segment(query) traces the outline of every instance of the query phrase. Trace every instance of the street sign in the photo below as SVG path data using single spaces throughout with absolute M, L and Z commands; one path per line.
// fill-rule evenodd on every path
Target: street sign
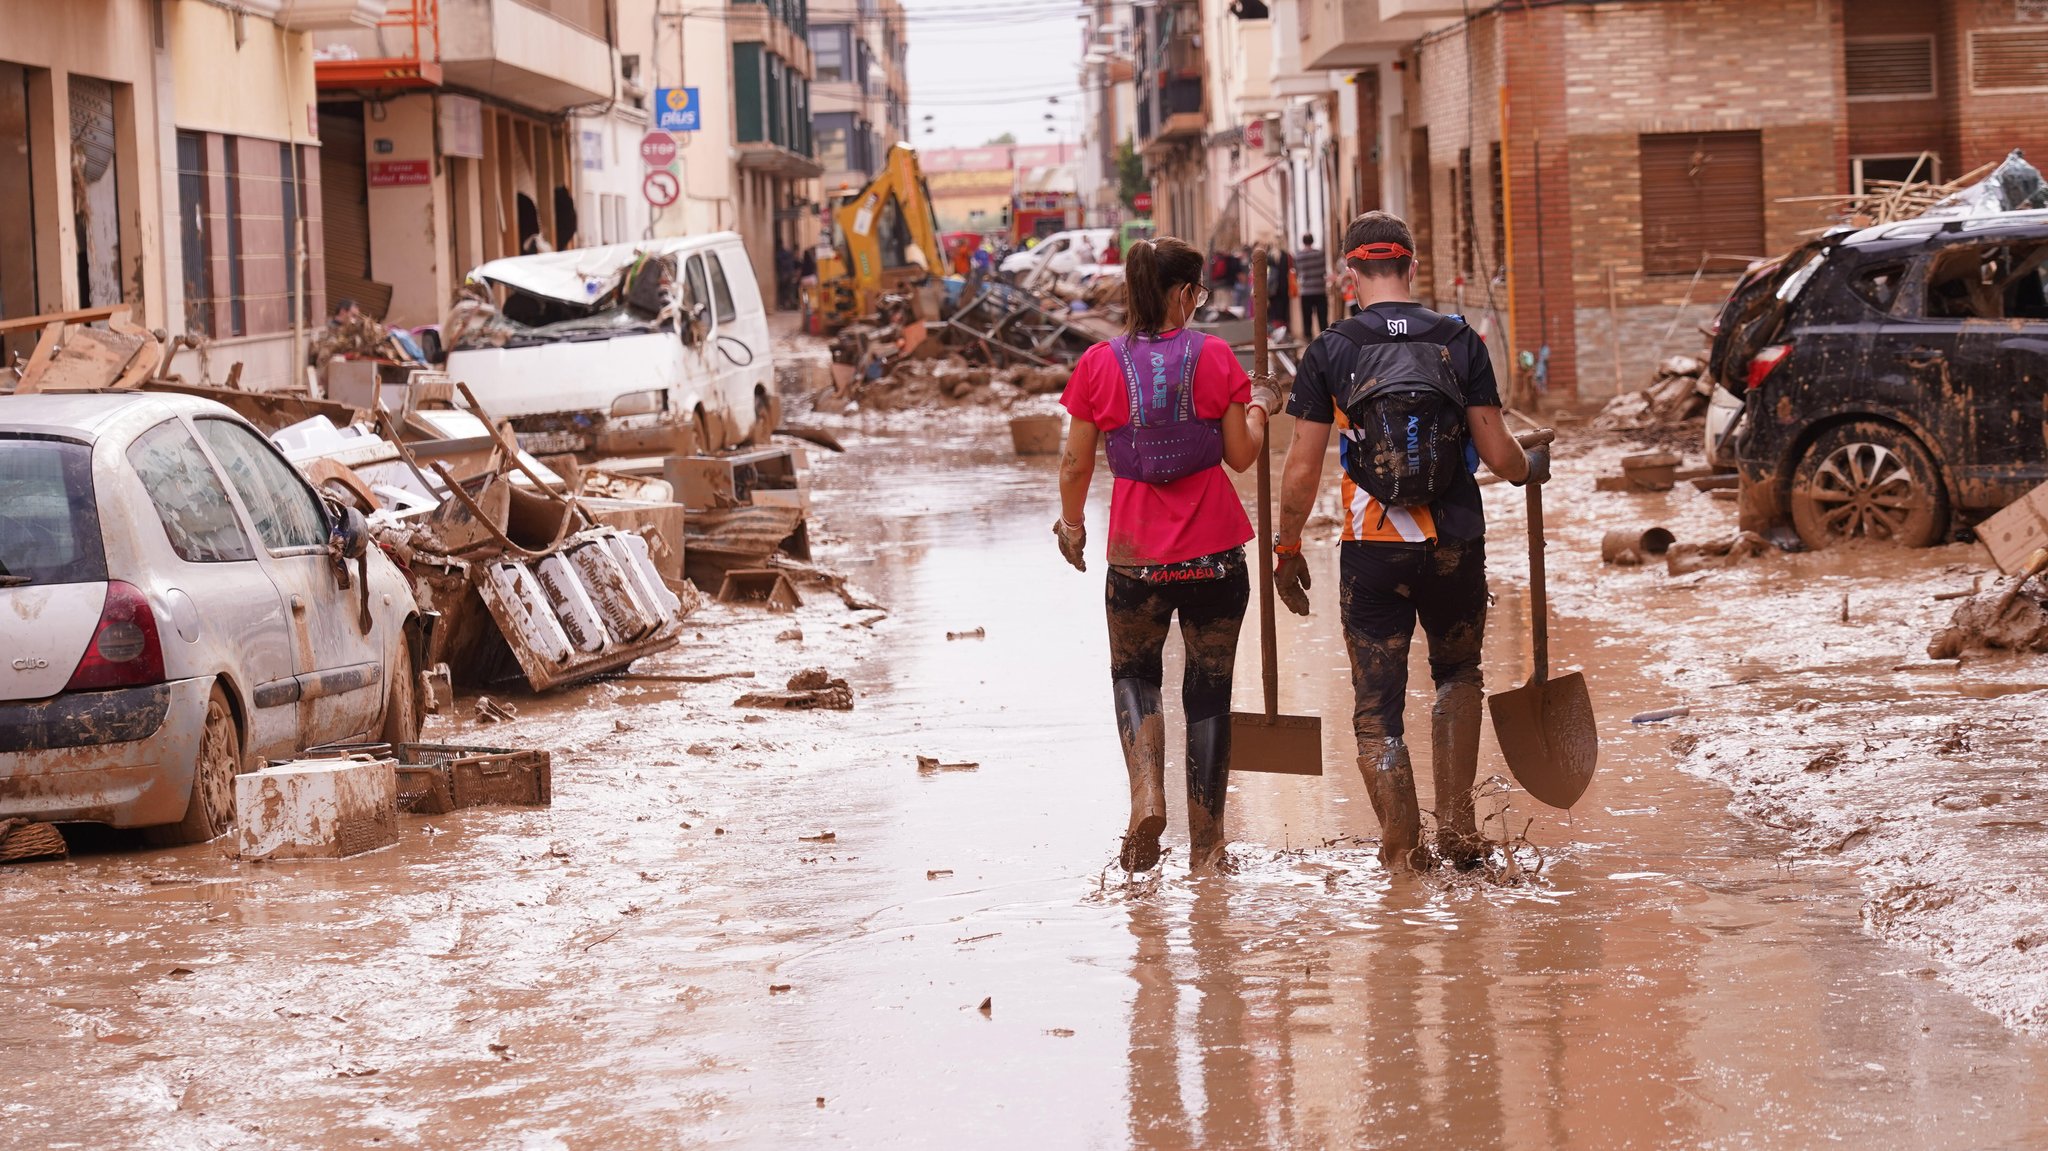
M 396 160 L 392 161 L 373 161 L 368 164 L 367 185 L 371 188 L 385 188 L 429 185 L 432 181 L 431 160 Z
M 700 127 L 699 89 L 692 87 L 658 88 L 655 93 L 656 129 L 664 132 L 695 131 Z
M 1151 213 L 1153 202 L 1151 192 L 1140 192 L 1133 196 L 1132 206 L 1135 211 L 1142 213 Z
M 655 130 L 647 133 L 639 145 L 639 152 L 644 162 L 651 168 L 665 168 L 673 163 L 677 155 L 677 146 L 673 137 L 666 132 Z
M 656 207 L 666 207 L 675 203 L 680 194 L 680 182 L 675 174 L 665 169 L 656 169 L 647 173 L 643 183 L 643 193 L 648 203 Z
M 1266 144 L 1267 123 L 1263 118 L 1248 121 L 1243 128 L 1243 140 L 1246 148 L 1254 152 L 1263 152 Z

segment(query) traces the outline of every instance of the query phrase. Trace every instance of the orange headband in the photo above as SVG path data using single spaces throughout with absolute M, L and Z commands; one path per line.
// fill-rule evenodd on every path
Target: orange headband
M 1361 260 L 1368 261 L 1412 257 L 1413 253 L 1407 247 L 1395 242 L 1377 242 L 1360 245 L 1348 252 L 1345 258 L 1349 260 Z

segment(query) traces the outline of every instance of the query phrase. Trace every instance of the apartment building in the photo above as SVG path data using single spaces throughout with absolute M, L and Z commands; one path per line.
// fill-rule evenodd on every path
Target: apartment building
M 21 0 L 9 6 L 0 46 L 0 286 L 0 321 L 25 321 L 0 333 L 0 355 L 26 354 L 37 334 L 31 316 L 125 307 L 133 320 L 202 346 L 180 353 L 174 368 L 192 379 L 222 379 L 233 362 L 243 362 L 243 386 L 278 387 L 298 383 L 308 329 L 322 321 L 322 193 L 316 133 L 313 38 L 325 30 L 355 26 L 380 16 L 383 0 L 248 0 L 231 6 L 192 0 Z
M 1076 162 L 1086 227 L 1109 227 L 1150 213 L 1150 191 L 1144 191 L 1143 209 L 1124 200 L 1122 171 L 1126 149 L 1135 149 L 1137 86 L 1133 50 L 1134 4 L 1129 0 L 1091 0 L 1083 30 L 1084 41 L 1080 80 L 1082 108 L 1082 146 Z
M 577 201 L 578 142 L 566 119 L 572 109 L 600 104 L 614 95 L 615 57 L 607 0 L 392 0 L 374 27 L 321 33 L 317 38 L 321 164 L 326 207 L 326 284 L 330 298 L 355 300 L 365 312 L 397 327 L 439 323 L 468 270 L 497 257 L 577 246 L 587 233 Z
M 1664 354 L 1698 349 L 1698 332 L 1744 265 L 1828 224 L 1809 197 L 1844 193 L 1875 179 L 1960 176 L 2019 147 L 2048 155 L 2048 123 L 2033 110 L 2048 85 L 2048 3 L 2037 0 L 1565 0 L 1541 4 L 1424 0 L 1165 0 L 1130 13 L 1137 96 L 1136 134 L 1164 231 L 1227 243 L 1278 216 L 1282 235 L 1332 237 L 1357 212 L 1385 208 L 1409 218 L 1421 249 L 1418 286 L 1426 302 L 1464 314 L 1487 337 L 1499 370 L 1567 399 L 1637 386 Z M 1271 167 L 1258 167 L 1244 134 L 1255 126 Z
M 823 170 L 822 184 L 827 196 L 857 189 L 874 177 L 893 146 L 909 138 L 908 114 L 907 47 L 904 12 L 900 0 L 851 0 L 831 22 L 811 22 L 808 37 L 814 67 L 812 125 L 815 158 Z

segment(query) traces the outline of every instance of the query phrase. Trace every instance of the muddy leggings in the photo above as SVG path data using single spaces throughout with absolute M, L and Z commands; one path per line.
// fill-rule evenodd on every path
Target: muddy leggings
M 1483 541 L 1424 544 L 1348 541 L 1341 545 L 1340 611 L 1351 662 L 1355 699 L 1354 725 L 1361 756 L 1377 756 L 1385 738 L 1402 738 L 1411 641 L 1418 618 L 1428 639 L 1430 672 L 1439 690 L 1457 683 L 1481 688 L 1480 659 L 1488 601 Z
M 1181 583 L 1157 583 L 1139 579 L 1112 567 L 1107 579 L 1106 600 L 1113 681 L 1137 679 L 1156 687 L 1163 681 L 1163 651 L 1173 617 L 1177 612 L 1186 653 L 1183 681 L 1183 706 L 1189 725 L 1229 713 L 1236 647 L 1249 596 L 1248 570 L 1242 548 L 1215 557 L 1224 571 L 1223 578 Z

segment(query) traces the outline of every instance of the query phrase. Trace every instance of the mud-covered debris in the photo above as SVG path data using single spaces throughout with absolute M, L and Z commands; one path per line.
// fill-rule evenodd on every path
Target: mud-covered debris
M 17 818 L 0 821 L 0 863 L 21 862 L 31 860 L 64 858 L 69 850 L 56 825 Z
M 631 732 L 635 730 L 635 726 L 627 721 L 622 719 L 615 719 L 614 724 L 614 731 L 621 733 Z
M 479 696 L 474 706 L 473 714 L 476 722 L 483 724 L 503 722 L 509 722 L 516 719 L 518 715 L 517 710 L 512 704 L 494 699 L 488 696 Z
M 986 628 L 979 626 L 970 630 L 956 631 L 950 631 L 946 633 L 946 640 L 953 641 L 971 639 L 981 639 L 986 638 Z
M 928 881 L 947 877 L 951 877 L 954 873 L 953 869 L 928 869 L 926 874 Z
M 1603 537 L 1601 550 L 1604 563 L 1620 566 L 1640 566 L 1650 558 L 1666 555 L 1675 542 L 1675 534 L 1660 526 L 1646 528 L 1607 531 Z
M 822 668 L 811 668 L 799 672 L 789 680 L 786 691 L 750 692 L 735 700 L 734 707 L 810 710 L 816 709 L 845 711 L 853 709 L 853 694 L 847 680 L 833 677 Z
M 503 1060 L 509 1061 L 512 1057 L 512 1052 L 509 1044 L 501 1043 L 491 1043 L 486 1046 L 488 1051 Z
M 709 757 L 716 754 L 716 749 L 709 744 L 701 743 L 694 743 L 687 748 L 687 753 L 694 756 Z
M 986 1016 L 992 1016 L 992 1010 L 993 1002 L 992 997 L 985 997 L 978 1006 L 977 1010 Z
M 768 990 L 771 995 L 787 993 L 794 989 L 792 984 L 783 983 L 781 984 L 770 984 Z
M 2048 654 L 2048 594 L 2038 580 L 2018 586 L 1995 587 L 1960 603 L 1948 623 L 1928 642 L 1927 655 L 1934 659 L 1951 659 L 1975 652 L 1999 650 Z M 2007 591 L 2017 592 L 2008 598 Z
M 816 834 L 799 836 L 799 842 L 836 842 L 836 831 L 825 830 Z
M 1668 575 L 1675 577 L 1715 567 L 1733 566 L 1747 559 L 1765 554 L 1771 547 L 1769 541 L 1756 532 L 1744 531 L 1726 540 L 1697 543 L 1674 543 L 1665 554 Z
M 1060 1027 L 1046 1029 L 1045 1034 L 1052 1037 L 1063 1038 L 1073 1037 L 1076 1033 L 1073 1029 Z
M 944 763 L 935 757 L 920 755 L 916 757 L 919 774 L 932 774 L 942 772 L 963 772 L 979 770 L 979 762 L 966 762 Z
M 1667 708 L 1645 711 L 1632 716 L 1629 722 L 1639 725 L 1655 723 L 1690 716 L 1689 706 L 1675 706 Z
M 796 642 L 801 643 L 804 639 L 804 634 L 801 628 L 789 628 L 778 633 L 775 638 L 777 642 Z

